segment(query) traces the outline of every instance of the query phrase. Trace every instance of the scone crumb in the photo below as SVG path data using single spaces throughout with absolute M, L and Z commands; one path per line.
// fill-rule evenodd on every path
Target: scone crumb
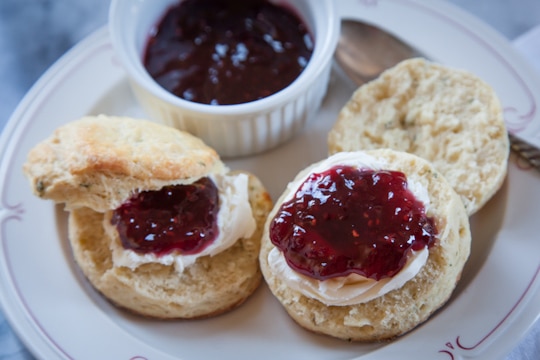
M 371 322 L 367 318 L 363 317 L 358 317 L 358 312 L 356 308 L 352 308 L 348 315 L 344 317 L 344 319 L 343 323 L 345 326 L 352 327 L 357 327 L 372 326 Z

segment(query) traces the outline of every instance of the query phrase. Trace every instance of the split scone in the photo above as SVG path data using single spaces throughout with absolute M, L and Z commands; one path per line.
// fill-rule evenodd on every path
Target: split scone
M 336 154 L 305 169 L 290 183 L 271 211 L 264 229 L 260 258 L 263 275 L 272 292 L 295 321 L 308 330 L 347 340 L 368 342 L 392 339 L 409 331 L 427 319 L 436 310 L 446 303 L 460 278 L 463 267 L 470 253 L 471 236 L 467 212 L 459 196 L 441 174 L 428 161 L 412 154 L 385 149 L 362 152 L 343 152 Z
M 58 128 L 50 137 L 37 145 L 30 151 L 23 169 L 36 196 L 64 204 L 69 213 L 69 238 L 76 262 L 93 286 L 114 304 L 139 314 L 159 318 L 196 318 L 217 315 L 238 306 L 258 287 L 262 278 L 258 262 L 262 228 L 272 204 L 263 184 L 253 175 L 242 172 L 229 172 L 216 153 L 199 139 L 185 132 L 144 120 L 100 115 L 96 117 L 86 117 Z
M 404 61 L 383 73 L 380 77 L 358 88 L 341 111 L 328 137 L 330 155 L 337 152 L 388 148 L 413 153 L 430 161 L 447 179 L 461 197 L 470 216 L 476 212 L 493 196 L 503 183 L 507 170 L 507 162 L 509 154 L 509 143 L 500 103 L 495 91 L 478 77 L 468 72 L 447 67 L 421 59 L 413 59 Z

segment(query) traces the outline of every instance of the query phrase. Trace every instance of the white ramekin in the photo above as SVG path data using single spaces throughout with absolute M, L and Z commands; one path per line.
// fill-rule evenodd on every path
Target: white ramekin
M 143 53 L 151 28 L 155 26 L 168 7 L 179 0 L 112 0 L 109 15 L 109 31 L 115 52 L 126 71 L 136 98 L 150 119 L 187 131 L 199 137 L 224 157 L 234 157 L 252 155 L 272 148 L 288 140 L 302 129 L 307 121 L 315 115 L 326 92 L 330 74 L 332 58 L 337 44 L 340 28 L 339 21 L 332 0 L 297 0 L 275 1 L 293 7 L 307 25 L 314 38 L 315 47 L 309 63 L 297 79 L 286 88 L 268 97 L 247 103 L 231 105 L 209 105 L 187 101 L 172 94 L 155 82 L 145 69 L 142 60 Z

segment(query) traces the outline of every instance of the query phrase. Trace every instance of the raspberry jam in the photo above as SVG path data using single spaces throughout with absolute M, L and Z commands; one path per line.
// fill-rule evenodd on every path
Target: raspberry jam
M 270 239 L 275 246 L 282 251 L 289 266 L 300 273 L 319 280 L 342 276 L 354 273 L 377 280 L 393 276 L 403 268 L 411 251 L 430 247 L 434 242 L 436 230 L 433 220 L 426 216 L 423 204 L 417 200 L 407 187 L 407 180 L 404 173 L 393 171 L 377 171 L 346 166 L 336 166 L 324 172 L 311 174 L 299 188 L 292 199 L 282 205 L 270 225 Z
M 210 178 L 203 178 L 193 184 L 169 186 L 157 191 L 147 191 L 141 192 L 130 199 L 113 212 L 111 223 L 117 227 L 123 247 L 141 253 L 153 253 L 157 255 L 164 255 L 176 250 L 181 254 L 196 254 L 203 250 L 214 241 L 218 234 L 217 219 L 219 204 L 218 189 Z
M 239 104 L 263 98 L 273 94 L 284 88 L 295 80 L 307 65 L 313 51 L 313 40 L 302 20 L 288 9 L 265 0 L 185 0 L 178 3 L 167 10 L 148 41 L 143 61 L 148 72 L 161 86 L 177 96 L 193 102 L 216 105 Z

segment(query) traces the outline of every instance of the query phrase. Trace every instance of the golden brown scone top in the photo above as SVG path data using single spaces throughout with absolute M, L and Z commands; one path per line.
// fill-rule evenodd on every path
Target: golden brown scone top
M 22 170 L 30 181 L 32 189 L 37 196 L 60 203 L 66 203 L 68 208 L 86 206 L 100 212 L 117 207 L 137 190 L 156 190 L 166 185 L 176 184 L 196 179 L 223 168 L 218 154 L 199 139 L 185 132 L 145 120 L 122 117 L 100 115 L 84 117 L 58 128 L 51 136 L 35 146 L 29 153 Z

